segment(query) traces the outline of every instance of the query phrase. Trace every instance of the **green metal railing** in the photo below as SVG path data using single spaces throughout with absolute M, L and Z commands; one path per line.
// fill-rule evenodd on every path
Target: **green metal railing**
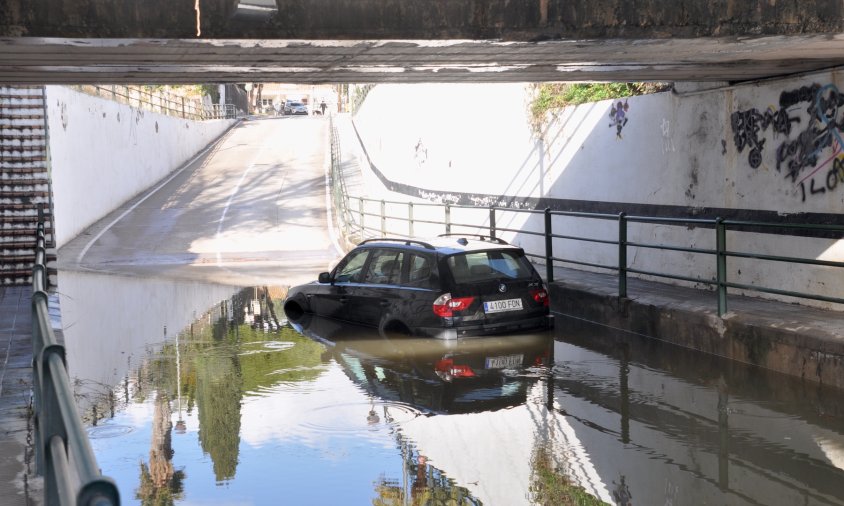
M 618 297 L 627 298 L 627 281 L 630 274 L 683 281 L 709 286 L 717 293 L 718 316 L 727 313 L 727 296 L 729 288 L 840 304 L 844 304 L 844 298 L 731 282 L 727 275 L 727 258 L 737 258 L 839 268 L 844 268 L 844 262 L 734 251 L 727 248 L 727 231 L 740 232 L 747 229 L 772 228 L 795 230 L 808 230 L 840 233 L 844 238 L 844 226 L 785 224 L 717 219 L 669 218 L 592 213 L 491 207 L 485 208 L 463 205 L 390 201 L 343 195 L 342 185 L 338 185 L 335 205 L 342 222 L 341 230 L 358 240 L 370 237 L 415 237 L 415 226 L 422 224 L 439 225 L 444 233 L 462 232 L 495 238 L 502 231 L 544 237 L 544 251 L 525 251 L 528 256 L 544 259 L 546 268 L 546 281 L 554 282 L 554 264 L 566 264 L 614 271 L 618 276 Z M 628 260 L 628 248 L 638 248 L 706 255 L 714 258 L 716 277 L 712 279 L 639 269 L 630 266 Z M 657 224 L 714 229 L 716 247 L 713 249 L 677 246 L 628 240 L 630 223 Z M 611 265 L 554 256 L 554 239 L 617 246 L 617 262 Z M 608 239 L 562 234 L 555 231 L 552 225 L 554 216 L 591 220 L 617 221 L 618 227 L 618 238 Z M 543 230 L 501 227 L 496 225 L 499 214 L 524 213 L 543 216 Z M 455 222 L 452 217 L 456 209 L 484 210 L 484 224 Z M 420 208 L 441 208 L 441 219 L 421 218 L 414 211 Z M 400 216 L 387 210 L 403 206 L 407 210 Z M 404 223 L 403 228 L 389 227 L 397 223 Z
M 60 505 L 107 506 L 119 505 L 119 494 L 115 483 L 100 472 L 76 406 L 65 363 L 65 348 L 57 342 L 50 320 L 48 305 L 48 277 L 46 265 L 46 245 L 43 221 L 38 226 L 35 264 L 33 269 L 32 326 L 34 387 L 35 393 L 34 437 L 36 449 L 36 466 L 38 474 L 44 476 L 44 498 L 47 506 Z
M 821 232 L 844 239 L 844 225 L 789 224 L 716 219 L 682 218 L 670 218 L 593 213 L 511 208 L 507 207 L 483 207 L 443 203 L 390 201 L 348 196 L 339 165 L 340 156 L 337 134 L 332 124 L 332 156 L 331 185 L 335 212 L 342 232 L 351 242 L 358 242 L 367 238 L 391 236 L 416 237 L 417 227 L 424 224 L 441 226 L 444 233 L 461 232 L 484 235 L 494 238 L 501 232 L 507 232 L 544 237 L 544 251 L 525 251 L 528 256 L 544 259 L 546 268 L 546 281 L 554 282 L 554 264 L 572 265 L 612 271 L 618 275 L 618 296 L 625 299 L 628 295 L 628 278 L 630 274 L 689 282 L 712 288 L 717 295 L 717 310 L 720 317 L 728 311 L 727 297 L 728 288 L 840 304 L 844 304 L 844 298 L 733 282 L 728 279 L 728 258 L 746 259 L 837 268 L 844 269 L 844 262 L 728 250 L 727 232 L 739 233 L 743 231 L 758 229 L 777 229 L 785 236 L 794 235 L 790 231 L 797 230 Z M 715 279 L 638 269 L 629 265 L 628 254 L 630 248 L 638 248 L 713 256 Z M 687 247 L 628 240 L 630 223 L 679 226 L 714 229 L 715 249 Z M 566 240 L 617 247 L 616 261 L 611 265 L 554 256 L 554 240 Z M 618 230 L 617 236 L 610 239 L 563 234 L 553 228 L 554 217 L 563 217 L 581 220 L 616 221 Z M 501 213 L 525 213 L 544 216 L 542 230 L 502 227 L 497 225 Z M 471 223 L 454 222 L 452 213 L 458 209 L 469 209 L 483 213 L 483 218 Z M 436 219 L 430 217 L 431 213 L 419 213 L 430 208 L 441 208 Z M 396 209 L 403 209 L 400 215 Z

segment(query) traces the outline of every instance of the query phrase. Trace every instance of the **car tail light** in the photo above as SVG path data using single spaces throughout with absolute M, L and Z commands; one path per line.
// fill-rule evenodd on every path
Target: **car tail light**
M 534 301 L 540 304 L 545 307 L 548 307 L 550 303 L 550 299 L 547 292 L 544 288 L 530 290 L 530 294 Z
M 474 300 L 474 297 L 468 297 L 452 298 L 451 293 L 445 293 L 436 299 L 433 304 L 433 311 L 437 316 L 444 317 L 452 317 L 455 311 L 457 312 L 465 310 L 471 305 Z
M 460 378 L 475 377 L 476 375 L 472 369 L 466 365 L 455 364 L 452 358 L 443 358 L 435 363 L 435 371 L 437 375 L 445 381 L 449 381 L 454 378 Z

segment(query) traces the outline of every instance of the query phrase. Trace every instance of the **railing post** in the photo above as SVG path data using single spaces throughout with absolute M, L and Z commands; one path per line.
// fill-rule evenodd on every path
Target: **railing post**
M 57 387 L 58 379 L 53 377 L 54 370 L 50 364 L 50 357 L 55 354 L 64 361 L 64 348 L 57 344 L 44 346 L 36 358 L 41 375 L 41 412 L 38 421 L 40 429 L 40 447 L 36 450 L 44 456 L 43 462 L 45 497 L 47 504 L 59 504 L 59 484 L 58 480 L 62 478 L 61 473 L 55 472 L 56 461 L 50 447 L 54 436 L 58 437 L 66 446 L 67 438 L 66 428 L 62 422 L 61 409 L 59 405 Z
M 46 300 L 47 295 L 39 289 L 32 295 L 31 308 L 31 316 L 33 337 L 32 344 L 32 358 L 34 393 L 34 405 L 35 405 L 33 421 L 34 429 L 34 442 L 37 449 L 35 453 L 35 463 L 36 473 L 44 477 L 45 461 L 46 456 L 42 449 L 42 428 L 41 417 L 42 411 L 41 406 L 44 395 L 42 390 L 43 380 L 43 372 L 42 367 L 38 359 L 44 346 L 44 336 L 41 335 L 41 328 L 38 322 L 38 313 L 36 307 L 42 297 Z
M 550 207 L 546 207 L 544 214 L 545 236 L 546 270 L 546 278 L 548 285 L 554 281 L 553 268 L 553 248 L 552 225 L 552 216 Z
M 408 202 L 408 220 L 409 228 L 408 232 L 410 238 L 414 237 L 414 207 L 413 202 Z
M 381 237 L 386 237 L 386 207 L 385 202 L 382 198 L 380 207 L 381 221 Z
M 619 281 L 619 298 L 627 298 L 627 221 L 625 212 L 619 212 L 619 228 L 618 233 L 619 237 L 618 242 L 618 259 Z
M 446 203 L 445 206 L 445 233 L 450 235 L 451 231 L 451 209 L 450 204 Z
M 717 261 L 717 285 L 718 307 L 718 316 L 723 316 L 727 311 L 727 285 L 726 240 L 726 228 L 723 218 L 719 217 L 716 220 L 716 239 Z
M 363 197 L 358 197 L 359 226 L 360 240 L 364 240 L 364 204 Z
M 491 205 L 489 209 L 489 234 L 491 239 L 496 239 L 496 218 L 495 207 Z

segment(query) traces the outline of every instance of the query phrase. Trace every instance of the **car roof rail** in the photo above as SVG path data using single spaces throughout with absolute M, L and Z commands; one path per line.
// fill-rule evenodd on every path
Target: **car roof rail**
M 511 244 L 499 238 L 490 236 L 486 236 L 479 234 L 452 233 L 445 233 L 443 234 L 439 234 L 438 237 L 457 237 L 479 239 L 477 240 L 494 242 L 501 245 L 509 245 Z
M 414 244 L 419 245 L 427 249 L 435 250 L 436 248 L 432 245 L 426 242 L 412 239 L 392 238 L 374 238 L 370 239 L 367 239 L 357 244 L 362 245 L 367 243 L 378 242 L 400 242 L 409 245 Z

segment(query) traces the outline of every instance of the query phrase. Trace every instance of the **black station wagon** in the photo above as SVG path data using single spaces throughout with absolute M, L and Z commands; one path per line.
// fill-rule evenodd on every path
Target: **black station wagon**
M 284 311 L 290 321 L 297 322 L 307 313 L 377 328 L 382 335 L 397 334 L 428 336 L 445 339 L 537 329 L 551 328 L 554 324 L 549 309 L 549 296 L 542 280 L 521 249 L 498 239 L 462 235 L 440 237 L 427 241 L 400 239 L 372 239 L 364 241 L 344 257 L 331 272 L 321 273 L 317 281 L 292 288 L 284 304 Z

